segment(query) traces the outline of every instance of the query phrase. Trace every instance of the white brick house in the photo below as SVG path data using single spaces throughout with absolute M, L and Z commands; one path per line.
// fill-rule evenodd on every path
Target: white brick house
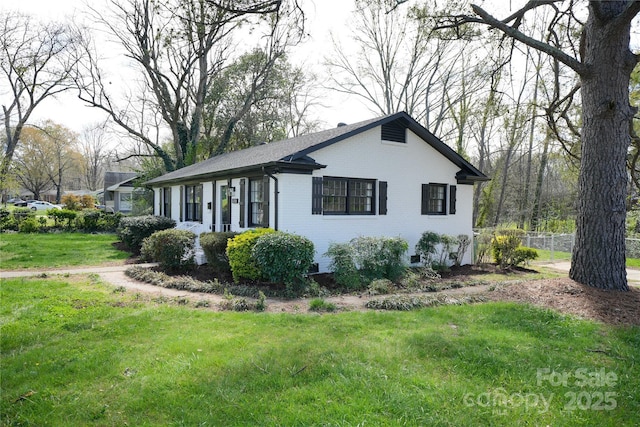
M 220 155 L 151 180 L 147 184 L 154 189 L 154 214 L 174 218 L 181 228 L 189 228 L 197 234 L 208 231 L 242 231 L 256 227 L 268 227 L 305 236 L 314 242 L 319 271 L 326 271 L 329 260 L 323 256 L 331 242 L 346 242 L 357 236 L 377 236 L 402 237 L 409 242 L 409 255 L 414 254 L 414 247 L 423 232 L 428 230 L 443 234 L 472 236 L 472 216 L 473 182 L 489 180 L 486 176 L 405 113 L 402 112 L 349 125 L 343 125 L 324 131 Z M 472 259 L 469 252 L 464 261 L 469 264 Z

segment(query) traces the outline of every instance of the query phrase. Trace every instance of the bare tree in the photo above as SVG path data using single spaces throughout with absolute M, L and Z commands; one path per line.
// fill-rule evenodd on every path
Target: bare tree
M 83 74 L 90 76 L 79 82 L 81 99 L 107 112 L 112 120 L 132 136 L 152 148 L 155 154 L 162 158 L 166 170 L 171 171 L 193 162 L 201 132 L 205 98 L 213 80 L 223 67 L 231 45 L 230 36 L 238 27 L 242 21 L 255 16 L 265 17 L 268 24 L 268 36 L 281 35 L 281 27 L 287 16 L 299 10 L 298 5 L 276 1 L 236 2 L 229 0 L 198 0 L 159 2 L 148 0 L 110 0 L 113 15 L 105 15 L 94 9 L 93 14 L 97 22 L 106 28 L 124 49 L 127 55 L 141 70 L 146 91 L 152 98 L 143 97 L 136 106 L 133 96 L 120 105 L 108 91 L 108 82 L 103 75 L 93 46 L 86 46 L 90 59 Z M 157 138 L 148 134 L 145 121 L 147 115 L 160 117 L 172 134 L 173 149 L 170 153 L 158 143 Z
M 556 32 L 574 28 L 566 22 L 578 20 L 577 4 L 573 1 L 565 2 L 545 0 L 527 2 L 522 8 L 503 19 L 498 19 L 478 5 L 471 5 L 474 14 L 451 16 L 440 28 L 458 28 L 466 24 L 483 24 L 500 31 L 506 36 L 543 52 L 575 71 L 580 79 L 583 121 L 581 132 L 581 164 L 579 178 L 579 196 L 576 238 L 572 259 L 570 277 L 578 282 L 602 289 L 628 290 L 625 263 L 625 233 L 627 173 L 626 168 L 627 154 L 630 141 L 629 131 L 635 110 L 629 103 L 629 80 L 639 57 L 630 51 L 630 36 L 631 22 L 640 11 L 640 1 L 589 1 L 587 22 L 580 22 L 582 33 L 579 42 L 573 37 L 568 38 L 570 44 L 559 47 L 521 32 L 521 24 L 530 11 L 540 7 L 549 7 L 558 17 L 548 31 Z
M 98 123 L 84 128 L 79 138 L 78 145 L 80 153 L 82 156 L 82 173 L 84 181 L 84 185 L 91 191 L 95 191 L 102 187 L 106 164 L 107 164 L 111 153 L 109 146 L 109 138 L 106 129 L 105 123 Z
M 372 2 L 358 1 L 355 13 L 356 23 L 353 30 L 352 40 L 358 51 L 350 52 L 334 41 L 334 53 L 324 60 L 330 71 L 330 88 L 338 92 L 361 98 L 377 114 L 390 114 L 399 111 L 405 111 L 421 122 L 426 122 L 433 132 L 437 132 L 439 125 L 444 118 L 446 107 L 444 87 L 453 79 L 452 71 L 462 44 L 457 44 L 453 50 L 454 41 L 435 37 L 422 16 L 430 13 L 423 9 L 410 9 L 403 14 L 401 8 L 390 12 L 384 0 L 377 0 Z
M 19 142 L 22 131 L 34 111 L 44 100 L 71 88 L 73 83 L 71 76 L 78 59 L 79 34 L 66 25 L 57 23 L 43 24 L 36 21 L 30 16 L 15 12 L 0 12 L 0 70 L 7 90 L 2 92 L 2 106 L 5 141 L 2 161 L 0 165 L 0 181 L 7 171 Z

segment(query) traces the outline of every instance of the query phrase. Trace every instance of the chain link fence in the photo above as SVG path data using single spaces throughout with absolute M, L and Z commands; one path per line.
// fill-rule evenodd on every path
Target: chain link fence
M 538 250 L 539 257 L 536 261 L 550 262 L 566 260 L 570 260 L 575 242 L 575 234 L 571 233 L 560 234 L 532 232 L 527 232 L 522 239 L 522 245 L 528 247 L 533 248 Z M 476 262 L 492 262 L 489 246 L 491 238 L 495 230 L 491 229 L 479 229 L 474 231 L 474 252 L 476 256 Z M 636 258 L 640 259 L 640 239 L 626 238 L 626 254 L 627 258 Z

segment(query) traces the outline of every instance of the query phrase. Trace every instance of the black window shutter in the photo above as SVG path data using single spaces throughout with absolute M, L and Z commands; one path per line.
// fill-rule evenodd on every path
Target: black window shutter
M 457 188 L 455 185 L 451 185 L 450 188 L 449 212 L 451 214 L 455 214 L 456 212 L 456 198 Z
M 323 177 L 312 177 L 312 214 L 316 215 L 317 214 L 322 214 L 323 184 Z
M 242 228 L 246 227 L 245 226 L 245 220 L 246 216 L 245 207 L 245 191 L 246 182 L 245 178 L 240 180 L 239 199 L 239 206 L 240 210 L 239 219 L 239 226 Z
M 428 215 L 429 213 L 429 184 L 422 184 L 422 188 L 421 207 L 421 214 L 424 215 Z
M 186 203 L 185 196 L 184 186 L 180 185 L 180 213 L 179 218 L 181 222 L 184 220 L 184 208 Z
M 385 181 L 380 181 L 379 184 L 379 215 L 386 215 L 387 213 L 387 182 Z
M 202 223 L 203 223 L 203 216 L 204 208 L 203 203 L 204 205 L 203 190 L 204 186 L 202 185 L 201 185 L 197 188 L 199 188 L 200 198 L 199 209 L 199 222 Z
M 211 210 L 212 220 L 212 225 L 211 230 L 214 231 L 216 230 L 215 225 L 216 227 L 216 181 L 213 181 L 212 196 Z
M 270 178 L 266 174 L 263 178 L 263 220 L 262 227 L 269 227 L 269 213 L 270 207 L 269 203 L 270 199 Z

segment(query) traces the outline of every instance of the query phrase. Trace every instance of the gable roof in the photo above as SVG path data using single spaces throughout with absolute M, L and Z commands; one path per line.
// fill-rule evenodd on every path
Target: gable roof
M 252 147 L 246 149 L 222 154 L 150 180 L 145 184 L 154 186 L 164 183 L 189 181 L 207 177 L 224 176 L 268 169 L 284 172 L 307 172 L 326 167 L 308 156 L 316 151 L 373 128 L 396 121 L 404 127 L 408 128 L 461 169 L 456 176 L 460 183 L 469 183 L 488 180 L 486 176 L 417 122 L 405 112 L 400 112 L 348 125 L 342 125 L 328 130 Z
M 124 172 L 106 171 L 104 178 L 104 191 L 115 191 L 121 186 L 133 186 L 132 181 L 138 177 L 138 174 L 134 172 Z

